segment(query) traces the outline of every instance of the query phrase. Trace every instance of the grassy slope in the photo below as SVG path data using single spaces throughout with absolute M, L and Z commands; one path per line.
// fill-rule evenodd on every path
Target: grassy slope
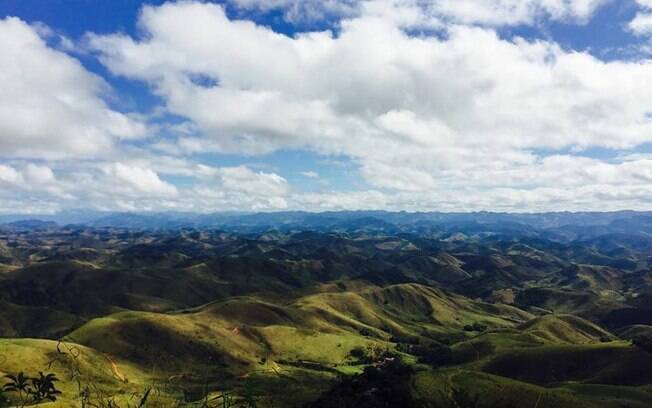
M 453 346 L 454 356 L 454 363 L 464 363 L 477 361 L 488 356 L 512 352 L 516 350 L 540 347 L 545 345 L 566 344 L 598 344 L 604 339 L 613 339 L 614 336 L 592 323 L 578 317 L 567 315 L 548 315 L 535 318 L 514 328 L 490 330 L 465 341 L 461 341 Z
M 189 368 L 195 373 L 202 372 L 215 384 L 240 384 L 239 378 L 244 376 L 262 392 L 269 391 L 270 384 L 289 381 L 289 377 L 296 378 L 297 370 L 303 370 L 301 375 L 309 381 L 322 382 L 322 387 L 333 381 L 336 372 L 350 373 L 358 370 L 348 355 L 353 348 L 376 344 L 383 348 L 394 346 L 388 341 L 393 334 L 421 335 L 424 325 L 434 332 L 453 332 L 460 336 L 465 336 L 462 326 L 480 321 L 492 327 L 513 327 L 531 315 L 510 307 L 479 303 L 434 289 L 412 284 L 392 286 L 387 288 L 364 287 L 349 291 L 309 295 L 287 303 L 276 304 L 252 296 L 232 298 L 173 313 L 123 312 L 92 320 L 73 332 L 68 338 L 94 349 L 131 362 L 147 372 L 157 372 L 159 376 L 185 374 L 192 378 Z M 314 396 L 315 392 L 299 388 L 294 389 L 297 395 Z M 360 333 L 361 328 L 371 330 L 377 334 L 370 337 Z M 306 364 L 313 369 L 307 370 L 300 368 Z
M 76 406 L 75 397 L 79 392 L 75 378 L 79 378 L 82 382 L 97 384 L 104 392 L 116 396 L 116 400 L 124 400 L 133 393 L 142 390 L 150 380 L 150 376 L 131 362 L 112 356 L 121 373 L 129 380 L 128 384 L 124 383 L 114 374 L 111 363 L 105 354 L 91 348 L 72 343 L 64 345 L 59 345 L 60 350 L 68 354 L 60 354 L 57 350 L 58 343 L 56 341 L 37 339 L 0 339 L 0 376 L 10 373 L 24 372 L 28 375 L 36 375 L 40 370 L 55 373 L 60 380 L 58 387 L 63 393 L 57 404 L 47 404 L 48 406 L 67 407 Z M 73 373 L 79 373 L 77 377 L 73 377 Z
M 620 330 L 619 334 L 621 338 L 628 339 L 632 339 L 638 336 L 652 336 L 652 326 L 644 325 L 631 325 L 633 326 L 628 326 Z
M 422 336 L 443 337 L 448 334 L 464 337 L 463 326 L 479 322 L 493 328 L 502 327 L 512 327 L 531 318 L 530 314 L 506 305 L 493 305 L 475 302 L 461 296 L 450 294 L 438 289 L 415 284 L 402 284 L 383 288 L 371 287 L 353 292 L 333 293 L 325 293 L 308 296 L 297 301 L 296 305 L 303 310 L 308 310 L 320 315 L 341 327 L 349 327 L 359 329 L 363 327 L 371 329 L 380 337 L 389 335 L 408 336 Z
M 350 373 L 357 370 L 348 356 L 352 349 L 374 343 L 384 347 L 393 347 L 389 340 L 393 336 L 434 337 L 448 335 L 464 340 L 453 347 L 460 363 L 471 362 L 464 367 L 418 373 L 414 380 L 415 394 L 433 404 L 441 398 L 440 391 L 455 386 L 491 391 L 491 402 L 541 401 L 539 406 L 579 406 L 593 399 L 590 383 L 635 385 L 652 382 L 644 368 L 652 365 L 652 358 L 622 342 L 600 344 L 600 338 L 612 335 L 590 322 L 568 315 L 533 316 L 514 307 L 481 303 L 437 289 L 414 284 L 402 284 L 384 288 L 357 285 L 349 290 L 312 294 L 290 301 L 274 303 L 254 296 L 238 297 L 172 313 L 123 312 L 92 320 L 73 332 L 69 338 L 82 345 L 89 372 L 99 372 L 98 379 L 106 391 L 124 395 L 141 390 L 149 383 L 172 377 L 181 378 L 187 388 L 207 381 L 213 389 L 230 388 L 242 393 L 246 389 L 261 397 L 266 406 L 292 406 L 313 398 L 335 380 L 337 372 Z M 32 371 L 45 365 L 56 344 L 42 340 L 16 340 L 24 343 L 20 352 L 28 365 L 12 358 L 12 366 L 0 369 L 9 372 Z M 647 394 L 643 390 L 591 385 L 610 403 L 617 392 L 633 407 Z M 106 354 L 117 361 L 130 381 L 126 387 L 115 378 Z M 464 331 L 464 325 L 483 323 L 490 329 L 484 333 Z M 546 390 L 534 384 L 553 384 L 562 381 L 581 381 L 584 385 L 565 383 Z M 67 395 L 75 395 L 69 382 L 64 389 Z M 3 339 L 15 351 L 19 346 Z
M 417 373 L 413 381 L 414 394 L 422 403 L 424 407 L 445 407 L 449 405 L 453 389 L 464 390 L 471 394 L 479 396 L 479 408 L 491 408 L 495 407 L 508 408 L 534 407 L 541 408 L 613 408 L 626 406 L 633 408 L 643 408 L 648 406 L 652 394 L 635 388 L 591 385 L 565 385 L 554 387 L 544 387 L 487 373 L 457 368 L 438 370 L 430 370 Z
M 582 318 L 571 315 L 547 315 L 533 319 L 517 328 L 522 332 L 536 336 L 546 342 L 561 344 L 572 344 L 593 343 L 598 342 L 602 339 L 610 339 L 614 336 L 600 327 Z
M 419 334 L 425 327 L 440 331 L 461 332 L 464 325 L 480 321 L 492 327 L 515 327 L 518 319 L 524 319 L 530 316 L 513 308 L 480 304 L 458 296 L 448 295 L 438 290 L 417 285 L 399 285 L 383 289 L 373 288 L 360 291 L 311 295 L 285 305 L 272 304 L 253 297 L 234 298 L 173 314 L 138 312 L 124 312 L 91 321 L 70 335 L 75 341 L 109 352 L 145 361 L 147 353 L 155 352 L 170 356 L 164 360 L 171 370 L 189 364 L 200 364 L 208 357 L 229 367 L 243 367 L 234 370 L 233 374 L 241 374 L 264 357 L 280 360 L 308 360 L 340 365 L 352 348 L 375 342 L 385 344 L 392 334 Z M 152 350 L 143 350 L 138 346 L 155 337 L 158 342 L 151 344 Z M 376 337 L 366 337 L 359 333 L 364 327 L 376 333 Z
M 482 368 L 487 372 L 532 383 L 543 384 L 553 384 L 563 382 L 579 382 L 597 384 L 637 386 L 652 383 L 652 373 L 649 369 L 652 365 L 652 353 L 647 353 L 635 347 L 631 347 L 628 342 L 613 342 L 602 344 L 572 345 L 548 345 L 535 348 L 514 350 L 500 354 L 490 359 Z
M 69 332 L 76 327 L 80 326 L 84 320 L 72 314 L 51 309 L 47 307 L 35 307 L 16 305 L 12 303 L 0 300 L 0 337 L 24 337 L 55 338 L 59 337 Z

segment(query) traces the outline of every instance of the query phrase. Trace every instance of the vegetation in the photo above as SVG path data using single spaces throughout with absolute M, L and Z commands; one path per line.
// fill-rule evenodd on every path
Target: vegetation
M 648 333 L 644 334 L 642 334 L 635 336 L 632 340 L 632 344 L 648 352 L 652 353 L 652 336 Z
M 56 387 L 56 382 L 60 381 L 53 373 L 44 374 L 40 371 L 37 376 L 31 377 L 27 376 L 22 372 L 14 375 L 9 374 L 4 377 L 9 381 L 2 386 L 4 393 L 15 394 L 18 406 L 22 408 L 28 405 L 38 404 L 47 401 L 54 402 L 61 393 Z M 9 400 L 3 396 L 5 403 Z
M 396 358 L 377 365 L 366 367 L 363 373 L 346 378 L 313 402 L 303 405 L 306 408 L 372 408 L 395 407 L 399 406 L 409 408 L 419 406 L 412 396 L 409 384 L 409 380 L 414 370 L 400 359 Z
M 651 241 L 645 236 L 599 235 L 583 228 L 505 229 L 498 223 L 446 226 L 401 224 L 393 230 L 386 224 L 360 222 L 314 230 L 280 227 L 275 230 L 143 230 L 71 226 L 34 229 L 23 226 L 0 230 L 0 246 L 3 250 L 0 283 L 0 405 L 101 408 L 161 407 L 253 407 L 406 406 L 443 408 L 508 407 L 647 407 L 652 399 L 652 352 L 649 319 L 652 304 Z

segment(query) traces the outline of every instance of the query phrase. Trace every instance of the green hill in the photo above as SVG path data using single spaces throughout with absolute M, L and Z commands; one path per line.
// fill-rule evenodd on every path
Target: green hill
M 55 406 L 78 407 L 87 390 L 104 403 L 112 399 L 122 408 L 132 405 L 151 388 L 147 407 L 187 406 L 207 394 L 215 398 L 226 392 L 242 402 L 249 395 L 261 406 L 281 408 L 330 403 L 329 396 L 345 398 L 329 406 L 348 406 L 347 390 L 358 390 L 362 397 L 384 383 L 402 394 L 391 401 L 416 401 L 418 407 L 467 408 L 478 395 L 478 407 L 645 407 L 652 398 L 652 355 L 640 338 L 652 335 L 649 321 L 651 280 L 647 239 L 626 237 L 586 238 L 602 229 L 567 228 L 553 221 L 554 229 L 545 231 L 503 222 L 467 222 L 448 226 L 428 220 L 398 228 L 375 215 L 356 220 L 353 230 L 343 220 L 332 221 L 332 229 L 306 230 L 299 225 L 284 224 L 277 229 L 207 230 L 192 229 L 160 230 L 72 227 L 34 230 L 24 227 L 0 233 L 0 374 L 44 371 L 57 373 L 63 394 Z M 399 377 L 384 378 L 388 366 L 398 368 Z

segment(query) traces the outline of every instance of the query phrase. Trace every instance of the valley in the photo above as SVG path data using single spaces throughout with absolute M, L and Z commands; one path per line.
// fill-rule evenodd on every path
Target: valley
M 458 215 L 385 213 L 275 214 L 213 219 L 174 219 L 155 229 L 147 218 L 111 216 L 92 223 L 64 225 L 45 221 L 10 221 L 0 225 L 0 375 L 55 373 L 61 394 L 43 406 L 131 407 L 224 406 L 289 407 L 409 406 L 420 407 L 649 407 L 652 396 L 652 214 L 627 212 L 598 214 L 499 215 L 493 214 Z M 4 391 L 9 406 L 20 406 L 17 393 Z

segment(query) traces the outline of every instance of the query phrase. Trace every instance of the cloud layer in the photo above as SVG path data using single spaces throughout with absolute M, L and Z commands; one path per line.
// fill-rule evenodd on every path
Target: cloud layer
M 221 5 L 189 1 L 144 7 L 139 18 L 140 36 L 88 33 L 82 45 L 116 76 L 143 83 L 163 102 L 151 119 L 112 110 L 106 102 L 107 83 L 68 54 L 48 46 L 36 29 L 15 18 L 1 21 L 0 85 L 10 90 L 0 96 L 0 148 L 6 162 L 0 168 L 0 203 L 19 198 L 57 209 L 83 201 L 102 209 L 212 211 L 230 209 L 243 210 L 377 208 L 420 210 L 499 210 L 520 211 L 652 208 L 652 157 L 641 154 L 641 147 L 652 141 L 652 63 L 645 60 L 604 62 L 587 52 L 564 49 L 553 41 L 500 37 L 495 27 L 538 24 L 541 18 L 583 25 L 604 2 L 599 0 L 457 1 L 375 0 L 359 1 L 297 2 L 290 0 L 232 0 L 238 10 L 283 10 L 288 21 L 338 18 L 337 31 L 304 31 L 288 37 L 244 18 L 229 17 Z M 256 170 L 252 166 L 207 164 L 200 158 L 212 153 L 253 158 L 273 152 L 290 150 L 348 157 L 366 185 L 355 190 L 336 188 L 307 192 L 274 170 Z M 625 28 L 639 35 L 648 35 L 644 16 L 649 5 L 642 1 L 640 14 Z M 317 181 L 323 178 L 308 164 L 297 176 Z M 414 34 L 415 27 L 433 29 L 433 34 Z M 159 118 L 175 117 L 175 121 L 161 124 Z

